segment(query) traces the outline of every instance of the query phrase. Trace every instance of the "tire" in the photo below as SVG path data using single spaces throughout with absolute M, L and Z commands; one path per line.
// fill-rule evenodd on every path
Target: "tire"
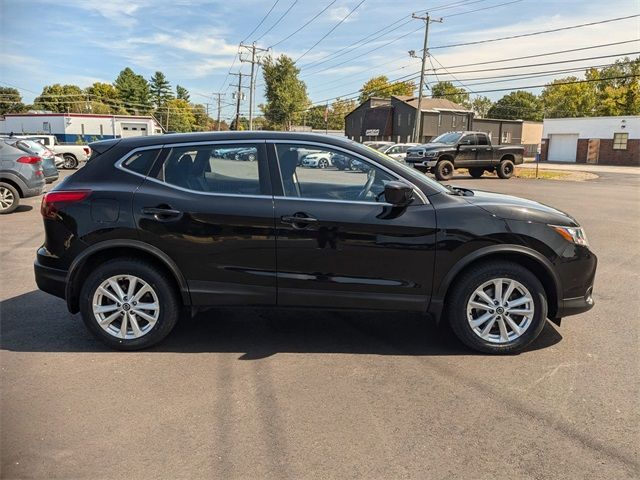
M 328 159 L 322 158 L 318 161 L 318 168 L 322 169 L 326 169 L 329 165 Z
M 476 167 L 474 168 L 469 168 L 469 172 L 470 176 L 474 178 L 478 178 L 482 177 L 482 176 L 485 171 L 485 169 L 480 167 Z
M 256 155 L 252 153 L 248 155 L 248 158 L 247 156 L 248 161 L 252 162 L 256 160 Z
M 454 171 L 455 169 L 454 165 L 451 161 L 447 160 L 441 160 L 436 164 L 435 171 L 435 175 L 438 180 L 443 181 L 450 180 L 453 176 Z
M 544 289 L 537 277 L 527 269 L 517 264 L 509 262 L 490 262 L 477 265 L 464 272 L 453 286 L 445 307 L 448 320 L 456 336 L 467 346 L 480 352 L 495 354 L 507 354 L 519 352 L 537 338 L 545 324 L 547 313 L 547 301 Z M 508 285 L 513 282 L 516 286 L 507 300 L 513 303 L 520 299 L 530 298 L 525 304 L 510 306 L 506 304 L 491 305 L 492 309 L 476 309 L 471 305 L 479 305 L 473 301 L 488 305 L 490 300 L 495 294 L 494 283 L 499 278 L 501 283 L 503 295 L 507 293 Z M 489 299 L 485 300 L 475 294 L 484 284 Z M 529 315 L 523 315 L 508 312 L 529 311 L 534 310 Z M 512 328 L 509 320 L 522 330 L 518 332 Z M 481 322 L 483 315 L 489 316 L 485 322 Z M 500 317 L 501 307 L 506 313 Z M 471 321 L 478 321 L 474 328 Z
M 8 214 L 16 210 L 19 205 L 20 199 L 19 193 L 15 187 L 8 183 L 0 182 L 0 214 Z
M 181 313 L 181 306 L 175 288 L 167 278 L 167 274 L 148 262 L 132 258 L 116 258 L 102 264 L 92 271 L 84 281 L 80 294 L 80 309 L 85 325 L 98 339 L 110 347 L 119 350 L 137 350 L 150 347 L 160 342 L 171 332 Z M 135 308 L 138 303 L 130 298 L 125 302 L 116 304 L 113 298 L 101 294 L 99 287 L 110 280 L 118 282 L 125 295 L 128 289 L 127 276 L 137 278 L 136 282 L 143 282 L 153 291 L 146 293 L 136 300 L 141 300 L 139 304 L 157 305 L 157 310 Z M 105 313 L 95 312 L 93 302 L 110 309 Z M 122 337 L 122 325 L 124 316 L 127 320 L 125 339 Z M 108 322 L 102 327 L 99 323 L 100 315 Z M 133 328 L 133 318 L 139 330 L 138 336 Z M 112 296 L 116 290 L 107 285 L 107 289 Z M 153 319 L 154 323 L 148 322 L 142 314 Z M 140 286 L 135 291 L 141 293 L 142 283 L 136 283 Z M 109 323 L 107 317 L 115 315 Z M 114 308 L 117 304 L 122 308 Z M 129 312 L 134 314 L 129 316 Z
M 70 154 L 64 154 L 63 157 L 64 159 L 64 163 L 63 168 L 66 169 L 76 169 L 78 166 L 78 161 L 76 157 L 74 155 Z
M 513 161 L 509 160 L 502 160 L 496 169 L 498 177 L 502 179 L 509 179 L 513 175 L 515 167 Z

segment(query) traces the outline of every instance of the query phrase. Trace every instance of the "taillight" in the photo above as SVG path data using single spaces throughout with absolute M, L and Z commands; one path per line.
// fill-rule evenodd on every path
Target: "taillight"
M 78 202 L 83 200 L 89 196 L 91 192 L 90 190 L 75 190 L 73 191 L 53 191 L 48 193 L 43 196 L 41 206 L 41 213 L 44 218 L 54 219 L 57 217 L 58 209 L 62 204 L 68 204 Z
M 83 149 L 86 155 L 89 156 L 91 152 L 91 149 L 88 147 L 83 147 Z
M 41 158 L 37 156 L 23 156 L 19 158 L 18 157 L 17 162 L 25 164 L 36 164 L 41 161 Z

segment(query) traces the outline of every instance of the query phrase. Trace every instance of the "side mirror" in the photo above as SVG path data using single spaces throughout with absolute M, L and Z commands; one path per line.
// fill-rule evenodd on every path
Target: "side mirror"
M 398 181 L 390 181 L 385 186 L 384 194 L 387 202 L 395 206 L 406 206 L 413 200 L 413 188 L 405 183 Z

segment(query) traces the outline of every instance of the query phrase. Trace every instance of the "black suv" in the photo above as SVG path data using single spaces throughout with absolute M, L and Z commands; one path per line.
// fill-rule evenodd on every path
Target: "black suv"
M 317 135 L 271 132 L 193 133 L 110 140 L 92 144 L 92 161 L 45 196 L 41 207 L 46 235 L 34 265 L 38 288 L 65 299 L 71 313 L 80 311 L 89 330 L 113 348 L 129 350 L 147 347 L 161 341 L 172 329 L 182 312 L 195 312 L 207 306 L 242 306 L 421 311 L 438 320 L 446 319 L 463 342 L 474 349 L 494 353 L 518 352 L 538 336 L 547 318 L 554 320 L 591 309 L 596 257 L 589 248 L 584 231 L 571 216 L 533 201 L 442 185 L 380 153 L 348 140 Z M 356 170 L 298 168 L 299 149 L 344 156 L 367 167 Z M 257 161 L 238 161 L 220 153 L 238 148 Z

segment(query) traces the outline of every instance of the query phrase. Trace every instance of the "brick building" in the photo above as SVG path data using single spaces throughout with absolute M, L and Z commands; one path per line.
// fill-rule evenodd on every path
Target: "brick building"
M 544 119 L 541 149 L 541 161 L 601 164 L 608 165 L 625 165 L 640 166 L 640 116 L 620 116 L 618 117 L 594 117 L 551 119 Z

